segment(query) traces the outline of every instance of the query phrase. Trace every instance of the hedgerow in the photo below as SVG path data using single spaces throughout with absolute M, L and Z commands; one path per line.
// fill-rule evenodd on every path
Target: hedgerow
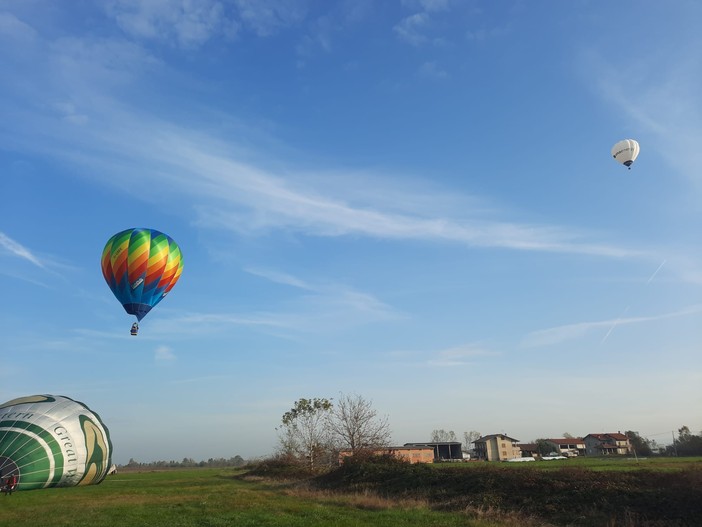
M 486 463 L 463 470 L 452 468 L 442 469 L 420 464 L 408 464 L 392 458 L 380 458 L 373 460 L 354 461 L 350 459 L 337 469 L 316 477 L 313 481 L 318 488 L 350 492 L 373 492 L 384 497 L 425 499 L 433 508 L 447 510 L 478 510 L 488 508 L 498 508 L 506 512 L 518 512 L 560 525 L 584 526 L 623 525 L 658 527 L 702 525 L 702 470 L 694 468 L 673 472 L 646 470 L 619 472 L 602 472 L 579 468 L 563 468 L 559 470 L 520 470 Z

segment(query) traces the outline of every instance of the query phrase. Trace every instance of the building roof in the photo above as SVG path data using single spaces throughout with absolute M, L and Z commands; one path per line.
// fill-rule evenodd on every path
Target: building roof
M 504 434 L 491 434 L 482 437 L 473 442 L 475 443 L 482 442 L 486 442 L 493 438 L 510 440 L 512 442 L 517 442 L 520 440 L 513 438 L 512 438 Z
M 526 452 L 532 451 L 536 451 L 538 446 L 534 443 L 524 443 L 522 444 L 518 444 L 517 446 L 523 451 L 528 451 Z
M 395 446 L 379 447 L 369 448 L 368 450 L 375 452 L 386 452 L 398 450 L 425 450 L 433 452 L 434 450 L 432 446 L 422 444 L 413 446 L 409 445 L 399 446 Z M 351 452 L 354 450 L 349 448 L 339 449 L 339 452 Z
M 584 442 L 583 438 L 559 438 L 555 439 L 547 439 L 547 441 L 551 442 L 558 445 L 567 444 L 580 444 L 584 443 Z
M 453 442 L 421 442 L 405 443 L 405 446 L 432 446 L 430 447 L 439 446 L 443 446 L 462 445 L 462 443 L 457 441 Z
M 584 437 L 593 437 L 601 441 L 606 441 L 610 439 L 614 439 L 616 441 L 627 441 L 628 437 L 624 434 L 618 433 L 609 433 L 593 434 L 589 434 Z

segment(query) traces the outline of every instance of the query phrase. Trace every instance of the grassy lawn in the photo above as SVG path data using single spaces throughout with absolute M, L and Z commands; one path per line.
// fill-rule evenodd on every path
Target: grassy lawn
M 506 524 L 474 521 L 459 513 L 433 511 L 420 502 L 393 503 L 386 500 L 353 498 L 286 490 L 286 486 L 247 481 L 234 477 L 242 472 L 231 469 L 192 469 L 155 472 L 123 472 L 109 477 L 98 486 L 51 489 L 17 492 L 10 496 L 0 496 L 0 524 L 16 527 L 147 526 L 153 527 L 278 526 L 292 527 L 337 526 L 430 526 L 495 527 Z
M 659 501 L 664 513 L 659 518 L 667 518 L 670 511 L 677 511 L 678 522 L 669 525 L 693 525 L 682 518 L 702 500 L 702 489 L 690 491 L 701 498 L 692 502 L 682 496 L 685 486 L 664 496 L 673 472 L 678 471 L 696 486 L 702 469 L 702 458 L 657 458 L 634 460 L 619 458 L 581 458 L 559 461 L 524 463 L 461 463 L 411 467 L 375 467 L 382 472 L 357 479 L 355 495 L 341 488 L 312 491 L 309 487 L 241 478 L 244 470 L 211 468 L 134 472 L 123 471 L 94 486 L 17 492 L 10 496 L 0 496 L 0 526 L 62 527 L 141 526 L 195 527 L 234 526 L 326 527 L 367 526 L 467 527 L 546 526 L 542 512 L 548 512 L 548 520 L 559 525 L 604 525 L 622 507 L 656 517 L 656 508 L 640 509 L 640 505 Z M 621 518 L 615 525 L 640 525 L 637 519 L 621 524 Z M 604 498 L 614 500 L 610 505 L 600 503 Z M 363 491 L 364 487 L 374 488 L 380 492 Z M 583 511 L 574 517 L 571 513 L 577 508 Z M 610 478 L 601 471 L 614 471 Z M 675 506 L 675 499 L 688 500 Z M 583 518 L 598 514 L 589 522 Z

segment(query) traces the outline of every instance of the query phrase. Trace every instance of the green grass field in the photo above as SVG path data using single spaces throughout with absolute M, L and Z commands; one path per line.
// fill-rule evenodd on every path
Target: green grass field
M 321 493 L 291 491 L 284 485 L 242 480 L 236 476 L 242 472 L 232 469 L 192 469 L 155 472 L 124 472 L 111 476 L 97 486 L 51 489 L 17 492 L 10 496 L 0 496 L 0 525 L 16 527 L 109 527 L 153 527 L 278 526 L 282 527 L 349 526 L 486 527 L 503 525 L 485 521 L 469 521 L 463 514 L 433 511 L 420 502 L 393 503 L 387 500 L 345 497 Z
M 0 526 L 35 527 L 167 526 L 172 527 L 257 526 L 306 527 L 349 526 L 496 527 L 549 525 L 544 517 L 538 518 L 537 513 L 549 506 L 556 507 L 561 497 L 570 505 L 563 509 L 549 509 L 548 519 L 555 525 L 605 525 L 571 518 L 563 510 L 576 509 L 576 498 L 598 500 L 600 482 L 590 489 L 588 480 L 602 480 L 602 471 L 615 471 L 622 476 L 605 480 L 604 495 L 626 491 L 634 482 L 627 479 L 622 487 L 616 482 L 629 471 L 634 478 L 637 472 L 663 475 L 678 471 L 692 482 L 700 481 L 693 475 L 702 473 L 702 458 L 657 458 L 634 460 L 619 458 L 581 459 L 528 463 L 461 463 L 424 466 L 425 471 L 401 471 L 397 479 L 392 466 L 380 485 L 369 479 L 359 479 L 382 491 L 384 498 L 373 492 L 335 492 L 318 485 L 315 492 L 311 486 L 242 477 L 244 470 L 206 468 L 135 472 L 123 471 L 94 486 L 17 492 L 10 496 L 0 496 Z M 488 488 L 509 488 L 521 496 L 521 511 L 515 511 L 500 494 Z M 562 487 L 550 496 L 546 488 L 552 484 L 558 489 L 559 481 L 570 481 L 580 489 L 566 498 L 567 488 Z M 606 524 L 627 527 L 639 525 L 636 520 Z M 470 506 L 459 497 L 472 495 L 479 504 Z M 643 498 L 647 503 L 661 494 L 651 487 L 652 496 Z M 670 525 L 698 525 L 682 520 Z M 666 509 L 672 505 L 668 498 L 661 498 Z M 472 479 L 452 478 L 456 476 L 473 474 Z M 405 492 L 402 481 L 416 490 Z M 634 511 L 637 501 L 630 499 L 629 505 Z M 702 488 L 694 492 L 702 500 Z M 584 495 L 594 490 L 593 499 Z

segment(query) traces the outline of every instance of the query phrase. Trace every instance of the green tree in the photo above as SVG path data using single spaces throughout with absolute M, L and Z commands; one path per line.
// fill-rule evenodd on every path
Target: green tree
M 280 446 L 284 454 L 291 455 L 306 463 L 311 470 L 315 470 L 319 464 L 319 460 L 324 458 L 330 451 L 331 441 L 328 420 L 333 408 L 331 401 L 325 398 L 318 398 L 308 399 L 302 398 L 295 402 L 294 406 L 281 417 L 282 425 L 279 431 Z
M 625 435 L 628 437 L 634 451 L 638 456 L 649 456 L 653 454 L 652 446 L 651 442 L 647 439 L 640 436 L 638 432 L 634 431 L 625 431 Z
M 553 454 L 560 454 L 560 447 L 556 444 L 546 439 L 538 439 L 534 441 L 537 451 L 542 457 L 547 456 Z
M 677 455 L 682 456 L 698 456 L 702 455 L 702 435 L 696 435 L 691 433 L 689 427 L 684 426 L 679 429 L 679 435 L 675 445 L 677 451 Z

